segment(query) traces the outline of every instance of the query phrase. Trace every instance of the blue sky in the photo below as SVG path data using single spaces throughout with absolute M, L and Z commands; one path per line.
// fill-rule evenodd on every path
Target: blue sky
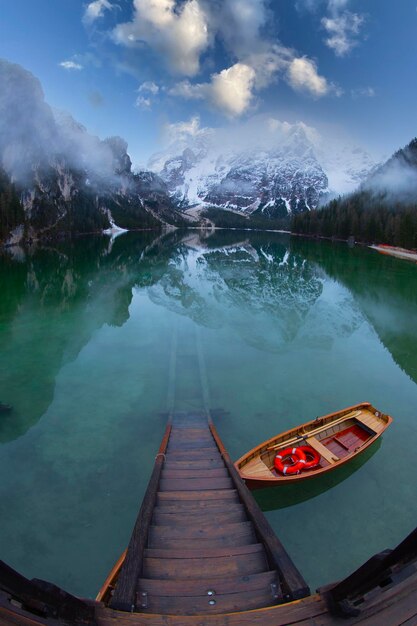
M 416 103 L 417 99 L 417 0 L 286 0 L 92 0 L 0 0 L 0 57 L 22 65 L 40 79 L 48 104 L 68 111 L 91 132 L 100 136 L 121 135 L 127 140 L 135 164 L 143 164 L 168 136 L 173 136 L 178 128 L 193 133 L 204 127 L 232 127 L 243 128 L 254 117 L 292 122 L 301 121 L 331 136 L 347 136 L 377 154 L 388 155 L 417 135 Z

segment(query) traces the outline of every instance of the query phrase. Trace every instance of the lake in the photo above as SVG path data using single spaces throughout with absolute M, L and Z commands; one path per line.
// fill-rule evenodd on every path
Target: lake
M 344 577 L 375 553 L 399 543 L 417 524 L 414 457 L 417 446 L 417 267 L 412 263 L 384 256 L 368 249 L 308 240 L 275 233 L 177 231 L 163 235 L 150 232 L 125 234 L 114 239 L 93 236 L 25 251 L 13 247 L 0 254 L 0 401 L 13 405 L 13 413 L 0 415 L 0 558 L 27 576 L 49 580 L 80 596 L 94 597 L 116 559 L 128 543 L 165 426 L 167 410 L 212 409 L 216 426 L 233 460 L 266 438 L 313 418 L 366 400 L 394 418 L 393 424 L 373 448 L 346 467 L 310 482 L 256 492 L 257 501 L 311 588 Z M 201 381 L 198 364 L 204 359 L 206 377 Z

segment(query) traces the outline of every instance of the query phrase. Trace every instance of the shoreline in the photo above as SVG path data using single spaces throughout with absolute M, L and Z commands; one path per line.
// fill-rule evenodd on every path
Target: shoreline
M 417 250 L 411 250 L 386 244 L 374 244 L 346 239 L 301 233 L 293 232 L 289 230 L 281 229 L 269 229 L 215 226 L 210 228 L 206 226 L 193 226 L 180 227 L 172 226 L 168 230 L 191 230 L 208 231 L 229 230 L 234 231 L 276 233 L 316 240 L 322 240 L 334 243 L 345 243 L 351 246 L 358 246 L 367 247 L 381 254 L 417 263 Z M 116 229 L 110 229 L 80 233 L 62 233 L 55 237 L 49 237 L 30 240 L 24 240 L 17 243 L 0 242 L 0 248 L 6 249 L 17 246 L 30 246 L 34 244 L 40 244 L 52 241 L 65 241 L 69 239 L 95 235 L 101 235 L 113 237 L 121 235 L 127 232 L 140 232 L 166 230 L 163 228 L 159 229 L 153 228 L 138 228 L 130 229 L 118 228 Z

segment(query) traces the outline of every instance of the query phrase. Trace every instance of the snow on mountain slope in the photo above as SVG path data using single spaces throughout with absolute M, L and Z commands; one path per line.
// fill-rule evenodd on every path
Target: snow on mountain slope
M 160 175 L 178 204 L 185 209 L 194 205 L 211 206 L 238 211 L 244 214 L 260 213 L 273 218 L 317 208 L 320 202 L 333 195 L 353 190 L 371 171 L 375 163 L 365 151 L 355 146 L 330 145 L 313 129 L 300 122 L 292 125 L 268 119 L 269 127 L 265 136 L 253 136 L 244 141 L 223 134 L 220 130 L 200 129 L 187 137 L 182 135 L 178 141 L 172 142 L 167 151 L 159 153 L 150 159 L 148 166 Z

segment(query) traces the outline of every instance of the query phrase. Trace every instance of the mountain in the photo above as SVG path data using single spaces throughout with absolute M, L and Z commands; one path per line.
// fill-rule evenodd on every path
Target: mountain
M 15 244 L 18 240 L 54 237 L 61 234 L 97 231 L 115 227 L 130 228 L 159 227 L 164 224 L 182 223 L 182 218 L 176 210 L 164 181 L 152 172 L 133 173 L 126 142 L 118 136 L 103 140 L 91 135 L 68 114 L 53 110 L 45 101 L 41 85 L 33 75 L 20 66 L 0 59 L 0 240 Z
M 337 237 L 343 239 L 351 237 L 358 241 L 390 244 L 407 248 L 417 248 L 417 139 L 413 139 L 408 145 L 398 151 L 380 167 L 375 168 L 355 192 L 342 198 L 335 199 L 322 209 L 314 214 L 295 216 L 292 221 L 292 230 L 301 234 L 312 234 L 327 237 Z
M 388 201 L 393 199 L 404 204 L 415 203 L 417 199 L 417 138 L 414 138 L 408 145 L 398 151 L 382 165 L 374 170 L 371 175 L 366 178 L 362 185 L 362 189 L 386 196 Z
M 247 215 L 281 218 L 315 209 L 331 194 L 351 188 L 369 172 L 374 163 L 367 153 L 357 147 L 347 147 L 342 151 L 323 149 L 305 124 L 299 123 L 291 125 L 283 123 L 284 130 L 274 142 L 269 136 L 254 139 L 249 147 L 238 148 L 223 141 L 220 132 L 202 131 L 195 136 L 171 145 L 165 153 L 160 153 L 152 157 L 148 165 L 162 177 L 176 202 L 185 209 L 195 206 L 227 209 Z M 337 188 L 328 183 L 336 182 Z

